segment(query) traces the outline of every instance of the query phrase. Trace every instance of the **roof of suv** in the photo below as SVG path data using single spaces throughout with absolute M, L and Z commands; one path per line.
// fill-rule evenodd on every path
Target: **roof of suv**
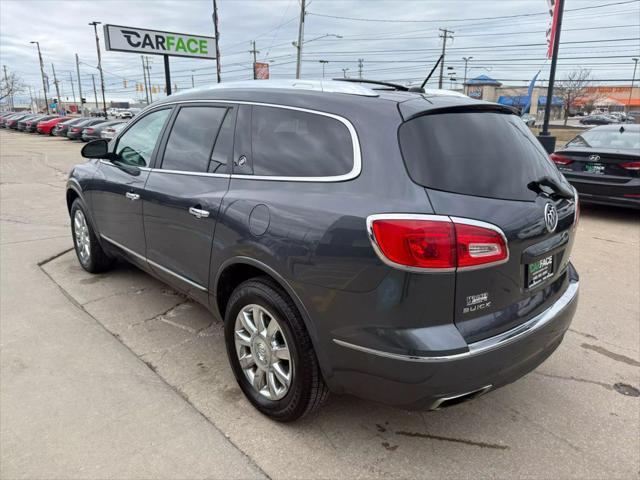
M 158 105 L 180 101 L 219 100 L 273 103 L 311 108 L 322 110 L 324 104 L 329 98 L 349 104 L 358 104 L 374 102 L 395 102 L 402 116 L 407 120 L 425 112 L 455 109 L 479 109 L 509 112 L 514 111 L 503 105 L 472 99 L 458 92 L 446 90 L 426 90 L 422 92 L 401 91 L 384 88 L 372 89 L 361 84 L 334 80 L 255 80 L 215 84 L 211 86 L 185 90 L 154 103 Z

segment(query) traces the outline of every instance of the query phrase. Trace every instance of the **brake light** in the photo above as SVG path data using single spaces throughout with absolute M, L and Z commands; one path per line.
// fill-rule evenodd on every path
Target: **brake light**
M 92 128 L 89 128 L 85 129 L 84 133 L 89 134 L 93 133 L 94 131 L 94 129 Z
M 553 162 L 558 165 L 567 165 L 572 163 L 574 161 L 567 157 L 556 153 L 552 153 L 551 155 L 550 153 L 550 157 Z
M 639 161 L 635 161 L 633 162 L 628 162 L 620 163 L 619 165 L 623 168 L 627 169 L 628 170 L 636 171 L 640 170 L 640 163 Z
M 80 128 L 75 127 L 70 130 L 73 132 L 79 132 L 80 130 Z
M 391 214 L 370 216 L 367 221 L 373 244 L 381 259 L 392 266 L 411 269 L 448 270 L 488 265 L 503 262 L 508 258 L 508 248 L 504 237 L 499 230 L 491 225 L 457 218 L 453 219 L 445 216 L 425 216 Z

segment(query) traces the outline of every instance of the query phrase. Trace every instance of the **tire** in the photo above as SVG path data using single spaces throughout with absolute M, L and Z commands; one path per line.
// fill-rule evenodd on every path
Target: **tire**
M 257 410 L 274 420 L 281 422 L 291 422 L 319 408 L 328 397 L 329 391 L 323 379 L 312 343 L 299 312 L 290 298 L 274 281 L 267 277 L 258 277 L 240 284 L 231 295 L 225 314 L 225 339 L 228 357 L 235 377 L 244 394 Z M 250 341 L 246 341 L 247 335 L 251 330 L 245 326 L 256 318 L 255 311 L 263 312 L 264 337 L 259 334 L 260 329 L 254 332 Z M 243 363 L 244 367 L 254 362 L 247 372 L 241 365 L 240 355 L 249 360 Z M 284 374 L 288 374 L 289 383 L 283 391 L 286 382 L 280 382 Z M 255 367 L 254 381 L 250 381 L 251 371 Z M 283 347 L 287 349 L 289 360 L 287 360 Z M 254 387 L 255 381 L 262 390 Z M 261 348 L 267 352 L 261 356 Z M 263 382 L 259 381 L 262 370 Z M 259 325 L 259 320 L 254 325 Z
M 71 224 L 71 231 L 74 245 L 74 249 L 79 262 L 84 269 L 91 273 L 100 273 L 110 269 L 113 264 L 114 259 L 106 254 L 99 243 L 90 222 L 85 208 L 80 199 L 75 199 L 70 210 Z

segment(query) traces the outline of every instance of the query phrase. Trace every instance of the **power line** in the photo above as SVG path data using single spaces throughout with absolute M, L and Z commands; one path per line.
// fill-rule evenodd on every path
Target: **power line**
M 520 14 L 504 16 L 485 17 L 481 17 L 457 19 L 434 19 L 424 20 L 378 19 L 362 18 L 331 15 L 308 12 L 307 15 L 344 20 L 368 22 L 397 23 L 443 23 L 468 21 L 489 20 L 509 19 L 545 15 L 549 15 L 548 11 L 543 12 Z M 625 0 L 606 4 L 568 9 L 565 12 L 569 12 L 601 8 L 632 3 L 636 3 L 640 0 Z

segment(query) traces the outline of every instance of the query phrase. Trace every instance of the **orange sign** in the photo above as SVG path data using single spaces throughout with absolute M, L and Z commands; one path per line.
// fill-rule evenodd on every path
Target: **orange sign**
M 269 64 L 267 63 L 256 62 L 254 65 L 255 78 L 259 80 L 265 80 L 269 79 Z

